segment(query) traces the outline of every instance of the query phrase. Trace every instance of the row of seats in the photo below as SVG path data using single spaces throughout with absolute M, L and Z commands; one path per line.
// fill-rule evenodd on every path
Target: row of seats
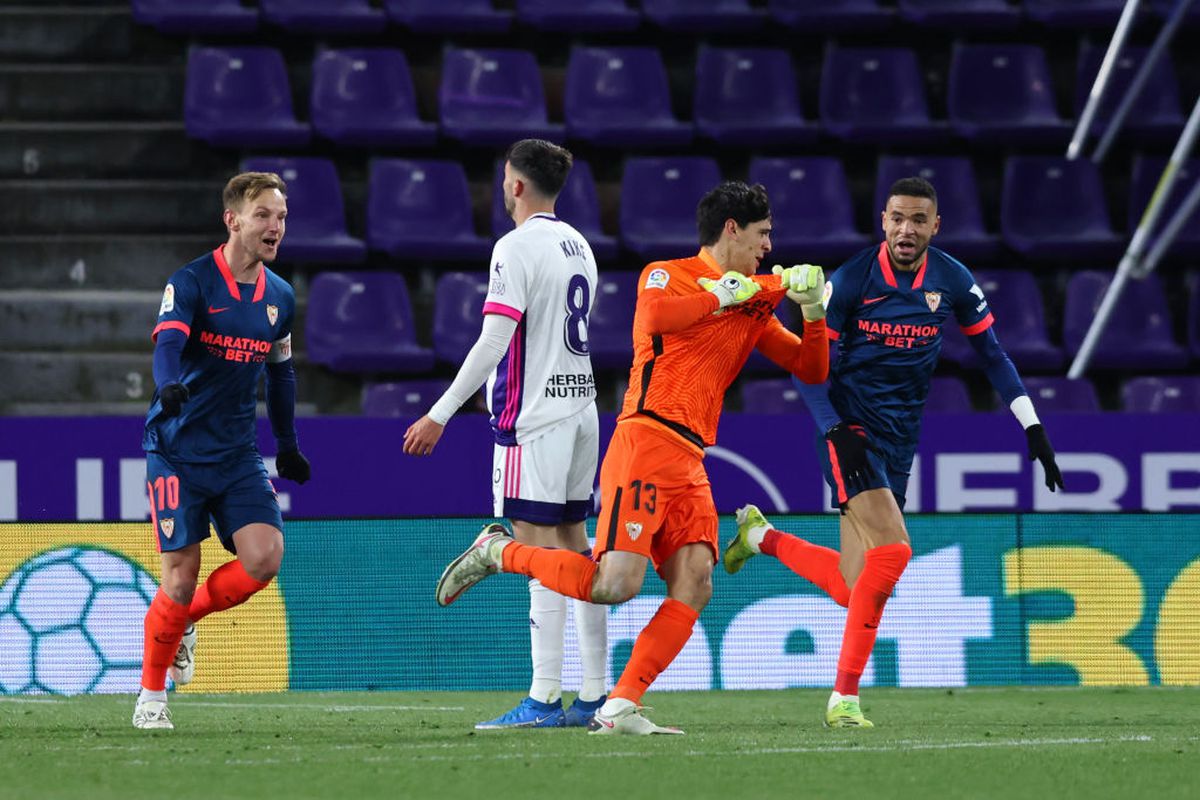
M 467 175 L 459 163 L 445 160 L 373 159 L 369 170 L 365 242 L 347 235 L 342 191 L 333 161 L 320 158 L 254 158 L 243 161 L 243 169 L 278 172 L 288 184 L 291 227 L 280 252 L 283 262 L 356 264 L 365 261 L 368 247 L 402 260 L 458 261 L 487 258 L 491 242 L 475 233 Z M 1088 160 L 1013 156 L 1006 163 L 1001 206 L 1002 241 L 1027 260 L 1116 261 L 1124 241 L 1111 224 L 1098 168 Z M 857 231 L 850 190 L 841 161 L 831 157 L 752 159 L 747 178 L 768 188 L 776 226 L 773 242 L 778 257 L 828 263 L 840 261 L 879 237 Z M 624 167 L 619 214 L 620 244 L 644 262 L 687 254 L 696 248 L 695 208 L 699 199 L 723 177 L 715 160 L 705 157 L 627 158 Z M 873 208 L 882 210 L 890 184 L 902 177 L 920 174 L 936 185 L 944 224 L 934 243 L 969 264 L 994 263 L 1002 256 L 1001 238 L 985 229 L 973 166 L 966 157 L 880 157 Z M 600 261 L 610 261 L 619 254 L 618 240 L 602 231 L 597 187 L 588 162 L 577 159 L 557 204 L 558 214 L 586 235 Z M 1128 220 L 1131 230 L 1145 208 L 1165 165 L 1165 159 L 1143 156 L 1134 161 Z M 502 199 L 502 163 L 497 163 L 493 177 L 491 233 L 498 237 L 513 228 Z M 1176 254 L 1200 245 L 1199 209 L 1173 245 Z M 1198 175 L 1195 162 L 1183 169 L 1168 207 L 1176 206 Z
M 379 33 L 391 22 L 419 33 L 504 33 L 516 22 L 540 31 L 618 32 L 635 30 L 645 20 L 666 30 L 686 32 L 754 31 L 766 25 L 783 25 L 802 32 L 883 30 L 897 18 L 912 24 L 960 29 L 1010 30 L 1024 18 L 1051 26 L 1090 27 L 1115 25 L 1125 0 L 1023 0 L 1019 7 L 1004 0 L 896 0 L 896 8 L 881 5 L 877 0 L 767 0 L 766 9 L 753 8 L 749 0 L 640 0 L 640 12 L 620 0 L 516 0 L 515 11 L 496 8 L 491 0 L 382 0 L 382 10 L 365 0 L 258 0 L 258 9 L 244 8 L 238 0 L 207 0 L 202 5 L 190 0 L 132 0 L 135 19 L 167 33 L 247 33 L 256 30 L 261 20 L 299 34 Z M 1166 16 L 1174 0 L 1152 0 L 1147 4 L 1159 17 Z
M 321 272 L 311 282 L 305 332 L 308 357 L 336 372 L 421 374 L 430 371 L 436 362 L 459 365 L 478 336 L 482 304 L 488 289 L 486 272 L 452 272 L 441 275 L 436 284 L 431 349 L 418 345 L 409 294 L 403 276 L 389 272 Z M 1112 277 L 1109 273 L 1082 271 L 1072 274 L 1067 284 L 1063 328 L 1064 349 L 1051 344 L 1039 289 L 1031 273 L 1019 270 L 981 271 L 974 273 L 995 315 L 997 334 L 1016 365 L 1022 370 L 1051 371 L 1062 369 L 1066 357 L 1077 353 Z M 1125 312 L 1113 315 L 1094 353 L 1092 365 L 1100 369 L 1173 370 L 1186 366 L 1193 357 L 1200 358 L 1200 279 L 1194 283 L 1190 299 L 1188 339 L 1191 352 L 1175 340 L 1165 292 L 1157 276 L 1129 282 L 1121 302 Z M 596 368 L 626 369 L 632 361 L 632 329 L 638 272 L 602 272 L 588 326 L 591 357 Z M 965 367 L 979 367 L 971 345 L 954 325 L 945 326 L 943 358 Z M 749 365 L 750 369 L 778 371 L 777 367 L 755 352 Z M 795 330 L 799 321 L 791 318 L 791 304 L 780 306 L 781 319 Z
M 309 123 L 296 119 L 284 58 L 278 50 L 265 47 L 194 47 L 188 55 L 184 116 L 188 135 L 221 147 L 298 148 L 308 145 L 313 133 L 341 145 L 385 148 L 432 146 L 440 134 L 469 146 L 498 147 L 525 136 L 578 141 L 606 147 L 685 147 L 696 136 L 731 146 L 803 145 L 824 134 L 843 141 L 879 144 L 939 144 L 957 135 L 970 142 L 1056 146 L 1067 142 L 1073 126 L 1057 114 L 1053 81 L 1043 50 L 1031 44 L 958 44 L 953 47 L 948 83 L 948 121 L 931 119 L 917 53 L 909 48 L 826 47 L 821 71 L 818 124 L 803 109 L 791 54 L 786 49 L 699 47 L 695 63 L 694 120 L 678 120 L 672 108 L 667 71 L 659 51 L 651 47 L 573 47 L 568 61 L 563 100 L 564 124 L 549 121 L 541 71 L 532 51 L 445 47 L 439 94 L 439 124 L 420 120 L 411 73 L 402 50 L 383 48 L 321 49 L 313 60 Z M 1128 118 L 1125 132 L 1141 141 L 1174 140 L 1183 126 L 1179 85 L 1169 57 L 1159 60 Z M 1146 55 L 1144 48 L 1130 48 L 1118 61 L 1095 124 L 1105 125 Z M 1083 108 L 1105 50 L 1085 44 L 1080 49 L 1074 114 Z
M 1200 413 L 1200 376 L 1142 376 L 1125 381 L 1121 391 L 1121 410 L 1133 413 Z M 373 417 L 416 417 L 424 415 L 450 384 L 445 379 L 365 383 L 362 393 L 362 414 Z M 1038 410 L 1044 413 L 1094 413 L 1102 410 L 1095 388 L 1088 379 L 1070 379 L 1063 377 L 1027 377 L 1023 381 Z M 742 410 L 748 413 L 808 415 L 802 399 L 789 378 L 746 380 L 741 383 Z M 966 385 L 957 377 L 934 377 L 924 410 L 934 413 L 969 413 L 974 411 Z M 996 410 L 1003 410 L 1003 403 L 995 403 Z

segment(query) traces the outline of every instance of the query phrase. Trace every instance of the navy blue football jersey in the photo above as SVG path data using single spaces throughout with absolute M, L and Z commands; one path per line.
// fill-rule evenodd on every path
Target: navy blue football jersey
M 255 284 L 237 284 L 220 247 L 175 271 L 165 289 L 153 338 L 166 329 L 181 330 L 188 338 L 182 354 L 180 379 L 191 394 L 177 417 L 163 418 L 157 387 L 148 413 L 142 447 L 184 462 L 218 462 L 234 452 L 255 448 L 257 388 L 268 361 L 279 362 L 291 357 L 290 337 L 295 311 L 294 291 L 287 282 L 264 266 Z
M 968 335 L 978 334 L 992 325 L 993 319 L 982 291 L 964 265 L 941 250 L 929 246 L 923 262 L 915 272 L 898 271 L 891 267 L 885 242 L 856 254 L 836 271 L 826 286 L 827 325 L 830 338 L 837 341 L 837 357 L 830 370 L 830 400 L 841 418 L 861 422 L 872 434 L 898 446 L 915 445 L 919 435 L 921 416 L 933 372 L 941 350 L 943 325 L 952 320 Z

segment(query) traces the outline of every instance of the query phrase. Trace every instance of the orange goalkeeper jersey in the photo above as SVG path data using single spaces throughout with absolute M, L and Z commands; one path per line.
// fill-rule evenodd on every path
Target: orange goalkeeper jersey
M 822 383 L 828 375 L 829 351 L 824 320 L 805 324 L 803 340 L 785 328 L 773 312 L 786 295 L 778 275 L 753 276 L 762 288 L 750 301 L 728 307 L 718 315 L 719 300 L 696 283 L 699 277 L 719 278 L 723 270 L 704 248 L 696 257 L 650 263 L 641 273 L 633 328 L 634 358 L 629 384 L 618 421 L 652 421 L 670 430 L 698 448 L 714 444 L 724 396 L 754 348 L 807 383 Z

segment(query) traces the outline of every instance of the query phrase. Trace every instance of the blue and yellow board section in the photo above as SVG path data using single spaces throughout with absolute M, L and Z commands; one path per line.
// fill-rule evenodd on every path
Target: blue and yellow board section
M 866 683 L 899 686 L 1026 684 L 1099 685 L 1200 685 L 1200 515 L 963 515 L 941 514 L 908 518 L 915 555 L 886 612 Z M 197 675 L 185 691 L 366 690 L 522 690 L 529 680 L 527 582 L 516 576 L 494 576 L 445 610 L 434 603 L 433 587 L 444 565 L 464 548 L 487 520 L 476 518 L 389 519 L 286 522 L 284 567 L 277 581 L 242 607 L 202 620 Z M 712 600 L 679 662 L 660 678 L 658 688 L 770 688 L 829 685 L 845 613 L 773 559 L 762 557 L 734 577 L 716 570 Z M 39 556 L 72 547 L 102 550 L 125 559 L 158 580 L 159 558 L 148 523 L 0 524 L 0 588 L 0 634 L 19 578 Z M 610 611 L 610 677 L 619 674 L 636 634 L 666 588 L 649 572 L 641 599 Z M 774 516 L 775 526 L 829 547 L 837 544 L 837 520 L 831 516 Z M 202 579 L 230 556 L 211 538 L 204 546 Z M 722 519 L 722 542 L 734 534 L 733 520 Z M 38 602 L 58 602 L 43 593 Z

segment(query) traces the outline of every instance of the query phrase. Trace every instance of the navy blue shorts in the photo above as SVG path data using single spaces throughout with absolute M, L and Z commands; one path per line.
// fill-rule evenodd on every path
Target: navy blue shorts
M 831 444 L 820 434 L 816 435 L 816 449 L 824 477 L 831 490 L 831 507 L 844 509 L 849 499 L 864 491 L 880 488 L 890 489 L 900 509 L 904 509 L 906 502 L 906 491 L 914 453 L 913 449 L 898 450 L 887 447 L 877 439 L 871 439 L 881 452 L 867 451 L 870 468 L 866 488 L 856 489 L 846 485 L 834 470 L 831 459 Z
M 251 523 L 265 523 L 282 531 L 282 518 L 276 495 L 260 456 L 255 451 L 233 456 L 227 461 L 212 463 L 173 462 L 160 453 L 147 452 L 147 480 L 152 522 L 157 533 L 160 551 L 174 551 L 202 541 L 210 536 L 210 521 L 225 549 L 236 554 L 232 535 L 241 528 Z

